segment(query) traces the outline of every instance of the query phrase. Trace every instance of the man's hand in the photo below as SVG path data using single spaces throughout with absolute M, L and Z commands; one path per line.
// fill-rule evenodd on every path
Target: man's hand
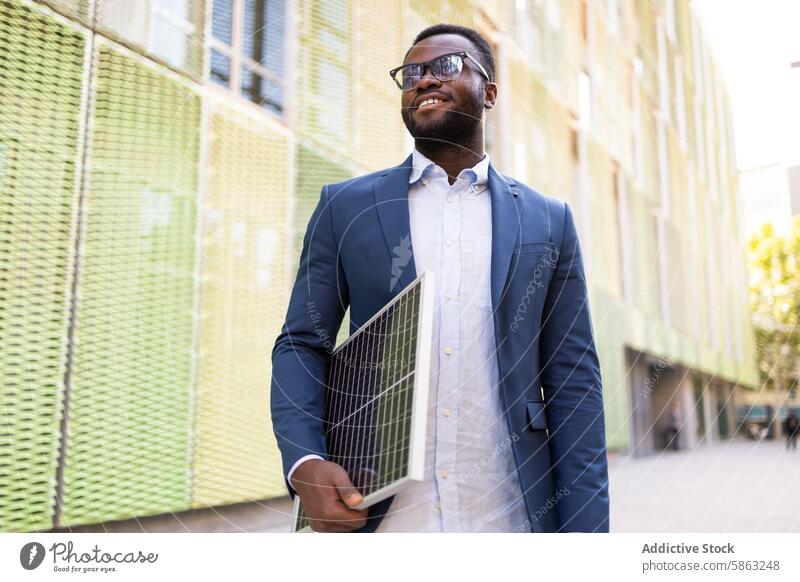
M 353 485 L 345 470 L 338 464 L 318 459 L 309 459 L 295 469 L 291 479 L 291 484 L 300 496 L 305 513 L 313 530 L 319 532 L 348 532 L 362 527 L 366 524 L 367 510 L 358 510 L 352 509 L 363 501 L 363 496 Z

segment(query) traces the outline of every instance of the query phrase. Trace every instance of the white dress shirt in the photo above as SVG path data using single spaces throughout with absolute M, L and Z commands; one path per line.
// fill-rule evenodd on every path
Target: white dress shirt
M 463 170 L 451 186 L 443 169 L 414 148 L 408 193 L 412 248 L 417 274 L 427 270 L 436 272 L 437 294 L 434 323 L 424 481 L 413 484 L 396 495 L 377 532 L 530 532 L 530 527 L 518 479 L 499 389 L 491 295 L 491 201 L 488 185 L 489 154 L 472 168 Z M 289 474 L 306 459 L 318 457 L 309 455 L 297 461 Z

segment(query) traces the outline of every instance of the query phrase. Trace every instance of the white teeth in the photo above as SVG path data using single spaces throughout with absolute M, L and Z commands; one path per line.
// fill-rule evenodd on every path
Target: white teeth
M 427 99 L 420 103 L 418 107 L 422 107 L 430 104 L 434 104 L 438 103 L 443 102 L 443 100 L 434 98 L 429 98 L 431 99 Z

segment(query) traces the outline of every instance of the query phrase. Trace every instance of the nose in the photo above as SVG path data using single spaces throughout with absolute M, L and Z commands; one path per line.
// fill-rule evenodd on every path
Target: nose
M 441 81 L 433 74 L 429 65 L 426 65 L 423 69 L 423 73 L 416 87 L 419 93 L 430 87 L 433 86 L 441 86 Z

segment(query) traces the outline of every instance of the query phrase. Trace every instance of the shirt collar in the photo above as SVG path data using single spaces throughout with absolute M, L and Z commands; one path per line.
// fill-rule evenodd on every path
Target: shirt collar
M 409 177 L 409 184 L 413 184 L 419 180 L 423 175 L 434 170 L 434 168 L 440 168 L 436 164 L 415 148 L 412 150 L 412 170 Z M 478 186 L 486 184 L 488 180 L 489 154 L 485 153 L 484 158 L 474 166 L 470 168 L 462 170 L 459 176 L 463 174 L 470 180 L 474 186 Z

